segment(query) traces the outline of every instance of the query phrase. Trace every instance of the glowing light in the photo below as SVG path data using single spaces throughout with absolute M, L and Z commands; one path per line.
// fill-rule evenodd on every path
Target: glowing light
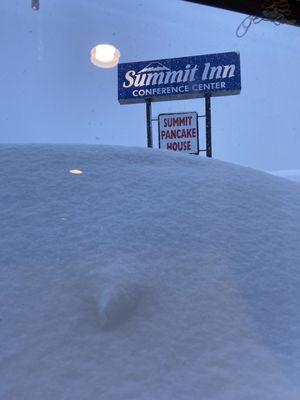
M 76 169 L 68 171 L 72 174 L 80 174 L 84 173 L 80 170 Z
M 111 68 L 117 65 L 119 61 L 120 57 L 120 51 L 115 47 L 111 45 L 107 44 L 102 44 L 95 46 L 91 51 L 91 62 L 95 65 L 102 68 Z

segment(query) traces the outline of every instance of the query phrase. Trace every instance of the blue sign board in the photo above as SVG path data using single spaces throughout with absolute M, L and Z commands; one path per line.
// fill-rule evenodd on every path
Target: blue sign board
M 118 97 L 120 104 L 141 103 L 147 100 L 156 101 L 175 100 L 202 97 L 206 94 L 213 96 L 219 96 L 236 94 L 240 94 L 241 86 L 240 57 L 238 52 L 230 52 L 225 53 L 159 60 L 129 63 L 122 63 L 118 65 Z

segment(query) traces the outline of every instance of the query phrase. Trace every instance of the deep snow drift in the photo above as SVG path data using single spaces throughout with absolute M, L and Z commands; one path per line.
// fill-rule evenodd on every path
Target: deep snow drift
M 213 160 L 158 151 L 100 146 L 2 146 L 0 150 L 1 201 L 0 288 L 0 398 L 7 400 L 276 400 L 300 400 L 300 190 L 298 184 L 268 174 Z M 81 169 L 82 175 L 69 174 L 70 169 Z
M 269 171 L 271 174 L 289 179 L 296 182 L 300 182 L 300 170 L 298 169 L 294 170 L 281 170 Z

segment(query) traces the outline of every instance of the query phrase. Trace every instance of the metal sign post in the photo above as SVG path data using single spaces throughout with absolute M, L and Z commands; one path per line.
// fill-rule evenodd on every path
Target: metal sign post
M 152 129 L 152 125 L 151 106 L 151 100 L 146 100 L 146 111 L 147 129 L 147 146 L 148 148 L 152 148 L 153 146 Z
M 206 156 L 208 157 L 212 157 L 212 148 L 211 129 L 211 98 L 210 94 L 206 94 L 205 97 L 205 104 L 206 128 Z

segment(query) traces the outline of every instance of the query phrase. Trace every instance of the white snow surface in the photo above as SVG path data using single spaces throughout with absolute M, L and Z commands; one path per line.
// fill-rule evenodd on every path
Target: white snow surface
M 289 179 L 296 182 L 300 182 L 300 170 L 298 169 L 294 169 L 292 170 L 279 170 L 269 171 L 271 174 Z
M 0 145 L 1 220 L 0 254 L 0 400 L 300 400 L 300 186 L 280 177 L 211 159 L 152 150 L 90 145 Z M 81 169 L 82 175 L 69 174 L 70 169 Z

